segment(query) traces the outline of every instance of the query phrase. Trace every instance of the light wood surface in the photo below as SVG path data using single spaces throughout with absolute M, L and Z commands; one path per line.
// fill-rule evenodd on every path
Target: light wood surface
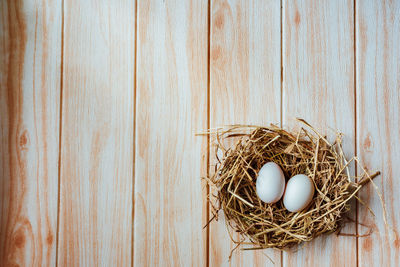
M 299 124 L 292 120 L 296 117 L 303 118 L 332 140 L 335 136 L 335 129 L 339 129 L 344 135 L 344 149 L 347 155 L 354 155 L 355 130 L 354 73 L 353 1 L 330 1 L 295 1 L 285 2 L 283 6 L 283 30 L 282 34 L 283 46 L 283 87 L 282 95 L 283 125 L 291 128 Z M 307 245 L 295 253 L 283 253 L 283 266 L 296 266 L 300 265 L 309 266 L 356 266 L 356 237 L 339 237 L 332 235 L 327 238 L 322 237 Z M 354 223 L 342 231 L 349 233 L 355 233 Z
M 183 1 L 75 0 L 3 0 L 0 4 L 0 266 L 400 266 L 399 208 L 400 172 L 399 166 L 400 63 L 400 1 L 356 0 L 295 1 L 196 0 Z M 353 205 L 351 218 L 369 227 L 349 223 L 342 232 L 362 235 L 373 229 L 372 236 L 360 237 L 330 235 L 308 243 L 293 253 L 270 250 L 256 251 L 234 251 L 230 262 L 228 258 L 234 246 L 228 235 L 222 213 L 207 231 L 203 228 L 210 216 L 206 185 L 201 179 L 215 164 L 211 140 L 194 135 L 207 128 L 235 123 L 254 124 L 278 123 L 292 130 L 295 117 L 302 117 L 331 138 L 337 129 L 344 133 L 344 149 L 349 158 L 356 153 L 368 169 L 383 171 L 375 180 L 386 204 L 389 228 L 385 227 L 380 200 L 370 184 L 358 194 L 377 216 L 372 216 L 363 205 Z
M 279 1 L 257 1 L 253 3 L 239 0 L 227 1 L 213 0 L 211 8 L 210 65 L 210 128 L 231 124 L 259 124 L 280 123 L 280 118 L 280 5 Z M 222 211 L 220 212 L 218 223 L 210 223 L 210 266 L 250 266 L 255 265 L 259 266 L 275 264 L 280 266 L 281 251 L 245 251 L 235 250 L 230 262 L 227 261 L 231 251 L 235 246 L 228 235 Z M 211 148 L 211 161 L 213 161 L 214 148 Z M 236 240 L 240 240 L 239 235 L 234 235 Z
M 205 185 L 201 183 L 201 177 L 206 175 L 207 146 L 206 139 L 195 136 L 195 133 L 207 128 L 207 41 L 208 34 L 207 13 L 207 2 L 198 0 L 161 2 L 153 1 L 138 1 L 137 69 L 136 122 L 136 140 L 135 181 L 134 266 L 205 266 L 207 259 L 207 232 L 202 228 L 206 221 Z
M 59 228 L 58 266 L 130 266 L 132 259 L 132 197 L 133 175 L 134 70 L 135 14 L 134 2 L 128 0 L 114 1 L 65 1 L 64 12 L 63 77 L 62 100 L 61 149 Z
M 388 223 L 392 230 L 385 227 L 380 200 L 373 187 L 369 186 L 360 192 L 360 197 L 364 198 L 375 214 L 375 219 L 365 207 L 360 206 L 359 213 L 359 221 L 373 228 L 373 233 L 368 237 L 359 239 L 358 253 L 359 257 L 359 266 L 400 266 L 400 238 L 399 234 L 400 224 L 399 202 L 400 182 L 400 168 L 399 164 L 400 152 L 400 58 L 400 1 L 359 1 L 356 6 L 357 64 L 357 148 L 361 159 L 365 166 L 371 169 L 378 169 L 382 171 L 381 177 L 375 181 L 386 205 Z M 359 233 L 364 234 L 368 232 L 368 228 L 359 226 Z
M 59 104 L 61 33 L 61 1 L 0 1 L 0 156 L 0 266 L 55 266 L 56 251 L 58 180 L 58 163 L 57 159 L 58 155 Z

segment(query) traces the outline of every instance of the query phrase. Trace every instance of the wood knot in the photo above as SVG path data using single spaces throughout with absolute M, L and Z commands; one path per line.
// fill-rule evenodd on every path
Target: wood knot
M 300 23 L 300 14 L 297 10 L 294 17 L 294 22 L 297 27 Z
M 30 141 L 28 132 L 29 131 L 26 130 L 22 131 L 22 132 L 19 137 L 19 146 L 21 150 L 27 150 L 29 146 Z
M 364 150 L 368 152 L 372 151 L 372 143 L 370 134 L 368 133 L 363 142 L 363 146 Z
M 28 219 L 24 218 L 17 222 L 16 229 L 13 234 L 12 241 L 13 239 L 13 244 L 15 248 L 20 249 L 24 248 L 28 238 L 32 235 L 32 228 L 31 224 Z
M 23 248 L 26 241 L 25 236 L 23 232 L 19 231 L 19 233 L 18 231 L 14 237 L 14 243 L 15 247 L 19 248 Z
M 214 62 L 216 60 L 220 57 L 221 53 L 221 47 L 217 46 L 213 48 L 211 52 L 211 57 Z
M 400 240 L 399 235 L 397 231 L 395 231 L 395 239 L 393 243 L 395 247 L 395 248 L 399 249 L 400 247 Z
M 229 4 L 225 2 L 216 5 L 215 10 L 213 15 L 212 26 L 213 31 L 221 32 L 221 34 L 229 34 L 232 29 L 234 22 L 233 23 L 232 11 Z
M 226 65 L 230 63 L 232 52 L 230 52 L 234 49 L 235 41 L 236 43 L 235 24 L 233 18 L 232 11 L 228 3 L 225 2 L 217 4 L 214 8 L 211 29 L 212 30 L 213 40 L 211 49 L 210 54 L 211 60 L 214 62 L 213 67 L 223 69 Z
M 372 239 L 369 237 L 368 237 L 364 240 L 363 245 L 363 249 L 368 252 L 372 250 Z
M 47 234 L 46 241 L 49 246 L 51 246 L 53 242 L 53 240 L 54 238 L 52 233 L 49 231 L 48 236 Z
M 218 12 L 215 16 L 214 20 L 214 24 L 217 29 L 222 29 L 224 26 L 224 13 L 222 12 Z

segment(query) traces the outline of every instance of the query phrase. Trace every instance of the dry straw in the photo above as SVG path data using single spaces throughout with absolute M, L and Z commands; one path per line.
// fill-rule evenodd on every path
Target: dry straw
M 350 208 L 350 200 L 354 198 L 360 199 L 356 195 L 361 188 L 379 174 L 370 175 L 361 165 L 359 177 L 351 176 L 349 166 L 352 161 L 359 162 L 356 158 L 346 160 L 342 148 L 342 135 L 338 134 L 335 142 L 331 144 L 328 140 L 302 119 L 297 119 L 311 130 L 302 128 L 295 134 L 273 125 L 269 127 L 262 127 L 238 125 L 207 132 L 215 141 L 215 152 L 218 163 L 213 174 L 206 179 L 212 187 L 211 192 L 214 197 L 212 203 L 213 216 L 211 220 L 218 218 L 218 211 L 223 210 L 231 239 L 238 246 L 245 244 L 255 245 L 244 249 L 260 249 L 269 248 L 286 249 L 305 241 L 309 241 L 323 234 L 338 231 L 345 221 L 346 215 Z M 276 163 L 283 169 L 286 179 L 300 173 L 308 175 L 314 182 L 316 190 L 312 201 L 306 209 L 300 212 L 292 213 L 285 209 L 281 200 L 274 204 L 268 204 L 261 202 L 257 195 L 255 186 L 257 173 L 264 164 L 271 161 Z M 230 139 L 238 141 L 230 148 L 226 148 L 223 143 Z M 231 233 L 230 229 L 240 234 L 240 240 L 236 240 Z

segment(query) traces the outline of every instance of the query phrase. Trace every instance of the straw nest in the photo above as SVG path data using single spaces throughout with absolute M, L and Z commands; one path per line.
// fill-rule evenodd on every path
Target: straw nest
M 286 249 L 305 241 L 309 241 L 323 234 L 338 231 L 345 221 L 345 215 L 350 209 L 349 201 L 353 198 L 359 199 L 356 195 L 360 188 L 380 173 L 370 175 L 363 167 L 359 168 L 359 176 L 352 176 L 349 167 L 351 161 L 358 163 L 356 157 L 346 161 L 342 148 L 342 135 L 338 133 L 336 139 L 332 144 L 301 118 L 297 120 L 307 126 L 308 130 L 302 127 L 298 132 L 292 133 L 273 125 L 269 127 L 241 126 L 236 125 L 206 133 L 215 138 L 215 152 L 217 160 L 215 171 L 207 180 L 211 186 L 210 194 L 214 195 L 211 205 L 214 216 L 210 220 L 218 219 L 218 211 L 223 210 L 228 228 L 232 241 L 236 243 L 236 248 L 243 244 L 250 244 L 255 245 L 244 249 L 260 249 L 269 248 Z M 292 213 L 285 209 L 281 200 L 273 204 L 263 203 L 256 194 L 256 183 L 257 173 L 264 164 L 271 161 L 277 163 L 282 169 L 287 179 L 297 174 L 305 174 L 313 180 L 316 190 L 311 204 L 303 211 Z M 236 140 L 236 144 L 226 149 L 223 143 L 231 139 Z M 239 240 L 235 239 L 230 230 L 239 233 Z

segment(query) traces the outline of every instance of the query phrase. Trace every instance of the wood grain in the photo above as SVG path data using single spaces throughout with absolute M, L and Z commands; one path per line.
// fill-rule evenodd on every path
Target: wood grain
M 387 208 L 388 223 L 395 231 L 390 230 L 385 227 L 382 212 L 382 208 L 380 200 L 372 186 L 368 186 L 360 194 L 376 215 L 374 218 L 364 206 L 359 205 L 359 221 L 373 228 L 373 234 L 368 237 L 359 239 L 359 266 L 400 266 L 400 238 L 399 233 L 400 225 L 399 202 L 400 180 L 400 168 L 398 162 L 400 155 L 400 53 L 400 1 L 374 1 L 357 1 L 356 5 L 357 61 L 357 119 L 358 149 L 360 157 L 364 164 L 372 170 L 381 170 L 382 175 L 375 180 L 382 194 Z M 364 234 L 368 232 L 367 228 L 360 226 L 359 234 Z
M 211 8 L 211 36 L 210 87 L 210 123 L 211 128 L 229 124 L 241 123 L 246 124 L 259 124 L 280 123 L 280 118 L 281 76 L 280 69 L 281 65 L 280 56 L 280 1 L 247 1 L 235 0 L 229 1 L 213 0 Z M 229 265 L 233 266 L 272 265 L 271 259 L 276 267 L 280 265 L 281 252 L 272 250 L 260 251 L 244 251 L 236 250 L 230 262 L 228 260 L 231 250 L 235 247 L 228 234 L 222 213 L 221 211 L 219 220 L 210 224 L 210 266 L 224 266 Z M 212 147 L 209 151 L 215 151 Z M 211 161 L 214 155 L 211 153 Z
M 207 1 L 194 0 L 186 1 L 151 1 L 138 1 L 137 70 L 137 90 L 135 183 L 134 266 L 205 266 L 207 260 L 206 231 L 201 228 L 206 224 L 205 186 L 199 177 L 206 175 L 207 140 L 194 134 L 207 128 Z
M 400 158 L 400 1 L 357 0 L 319 1 L 307 0 L 271 1 L 219 0 L 160 1 L 98 0 L 32 0 L 2 0 L 0 7 L 0 266 L 317 266 L 400 266 L 400 222 L 398 193 L 400 189 L 399 168 L 396 161 Z M 202 228 L 207 221 L 206 185 L 199 178 L 207 174 L 207 160 L 214 164 L 213 147 L 207 147 L 207 139 L 194 134 L 207 128 L 236 123 L 257 124 L 282 123 L 284 127 L 297 128 L 294 117 L 302 117 L 331 138 L 336 128 L 344 133 L 344 146 L 347 156 L 357 153 L 369 170 L 380 170 L 383 174 L 375 180 L 386 204 L 389 224 L 393 231 L 385 228 L 381 203 L 372 186 L 368 186 L 359 193 L 377 216 L 373 217 L 361 204 L 358 208 L 358 221 L 372 227 L 374 231 L 371 236 L 363 238 L 328 236 L 312 241 L 296 252 L 254 251 L 235 251 L 229 262 L 228 258 L 234 246 L 228 235 L 223 214 L 210 225 L 209 236 Z M 342 232 L 365 234 L 369 228 L 349 224 Z
M 134 69 L 135 3 L 129 0 L 111 1 L 65 1 L 64 12 L 64 34 L 62 122 L 59 233 L 58 266 L 130 266 L 132 259 L 132 214 L 134 97 Z
M 344 149 L 346 154 L 350 156 L 354 155 L 355 139 L 354 64 L 354 16 L 353 1 L 346 0 L 338 1 L 313 1 L 283 1 L 283 12 L 283 125 L 290 128 L 297 127 L 294 117 L 302 117 L 330 138 L 334 137 L 335 131 L 330 129 L 337 129 L 344 134 Z M 305 245 L 305 247 L 296 252 L 288 253 L 284 252 L 283 259 L 283 266 L 356 266 L 356 237 L 338 237 L 334 234 L 327 237 L 321 237 Z M 355 233 L 355 226 L 352 224 L 342 231 L 348 233 Z
M 58 183 L 59 103 L 61 32 L 61 1 L 0 1 L 0 132 L 0 266 L 50 266 L 55 264 L 56 251 L 57 197 Z

